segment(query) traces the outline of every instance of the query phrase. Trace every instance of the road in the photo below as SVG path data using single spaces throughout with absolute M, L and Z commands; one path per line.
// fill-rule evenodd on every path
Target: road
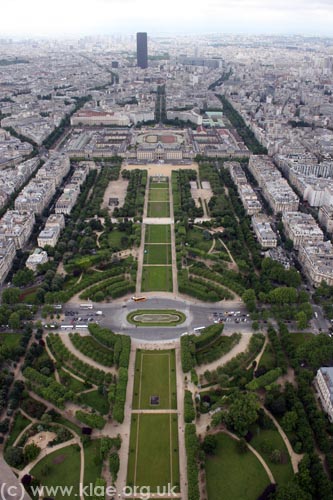
M 140 340 L 152 341 L 161 340 L 170 340 L 178 338 L 184 333 L 192 333 L 194 328 L 212 324 L 216 318 L 213 313 L 221 313 L 233 311 L 240 311 L 240 315 L 246 315 L 247 311 L 243 303 L 230 301 L 222 302 L 215 304 L 202 304 L 202 303 L 175 297 L 173 294 L 162 294 L 165 296 L 157 296 L 153 293 L 148 293 L 146 302 L 135 302 L 129 298 L 101 304 L 94 303 L 94 310 L 84 310 L 77 304 L 67 303 L 64 307 L 63 311 L 66 316 L 61 324 L 69 324 L 74 317 L 82 319 L 78 323 L 88 324 L 88 318 L 93 318 L 98 321 L 101 326 L 107 327 L 117 333 L 124 333 Z M 127 315 L 133 311 L 144 309 L 175 309 L 182 312 L 186 315 L 186 320 L 183 324 L 176 327 L 136 327 L 127 322 Z M 243 317 L 244 321 L 236 322 L 236 317 L 229 317 L 224 330 L 227 333 L 237 331 L 248 331 L 251 326 L 251 322 L 248 317 Z M 95 316 L 96 310 L 102 311 L 104 316 Z M 69 310 L 75 313 L 73 316 L 67 316 Z

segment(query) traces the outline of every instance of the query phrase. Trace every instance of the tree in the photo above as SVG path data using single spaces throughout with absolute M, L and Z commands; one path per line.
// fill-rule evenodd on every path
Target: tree
M 310 493 L 306 492 L 294 481 L 286 484 L 287 485 L 278 486 L 277 492 L 275 498 L 277 500 L 311 500 L 312 496 Z
M 257 419 L 259 406 L 256 395 L 253 393 L 240 393 L 235 397 L 230 406 L 228 411 L 224 414 L 227 425 L 231 428 L 238 434 L 242 436 L 246 435 L 251 424 L 253 424 Z
M 35 443 L 31 443 L 31 444 L 25 446 L 24 451 L 24 456 L 25 462 L 29 463 L 37 458 L 41 450 Z
M 14 275 L 13 280 L 13 284 L 18 287 L 23 286 L 25 286 L 32 282 L 34 278 L 34 274 L 32 270 L 27 268 L 23 268 L 25 269 L 21 269 Z
M 303 330 L 307 327 L 308 322 L 307 317 L 304 311 L 301 311 L 297 313 L 296 317 L 297 321 L 297 325 L 298 329 Z
M 296 411 L 289 411 L 287 412 L 286 412 L 281 421 L 282 426 L 285 431 L 287 432 L 291 432 L 295 430 L 297 426 L 298 417 Z
M 243 293 L 242 298 L 243 300 L 246 305 L 249 312 L 253 312 L 256 308 L 256 298 L 255 291 L 252 289 L 248 289 Z
M 202 444 L 202 448 L 205 453 L 209 455 L 214 455 L 217 447 L 217 439 L 215 435 L 206 435 Z
M 18 312 L 13 312 L 10 316 L 8 321 L 9 325 L 12 330 L 18 330 L 20 327 L 20 317 Z
M 19 301 L 19 299 L 21 292 L 18 288 L 12 287 L 11 288 L 7 288 L 3 291 L 2 296 L 2 302 L 5 304 L 17 304 Z
M 7 448 L 4 453 L 4 457 L 6 461 L 9 465 L 13 467 L 17 467 L 21 466 L 24 461 L 24 457 L 22 448 L 9 446 Z

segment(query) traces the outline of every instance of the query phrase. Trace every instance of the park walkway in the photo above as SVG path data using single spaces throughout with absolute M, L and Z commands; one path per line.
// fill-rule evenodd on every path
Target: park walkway
M 171 244 L 172 269 L 173 291 L 173 293 L 178 294 L 178 274 L 176 256 L 175 230 L 174 217 L 174 212 L 173 197 L 171 177 L 170 175 L 169 180 L 169 194 L 170 210 L 171 222 L 170 226 Z

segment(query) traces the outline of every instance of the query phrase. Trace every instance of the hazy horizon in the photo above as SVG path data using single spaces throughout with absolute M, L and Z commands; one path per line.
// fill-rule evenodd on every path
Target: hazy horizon
M 286 0 L 215 0 L 204 2 L 198 0 L 168 1 L 165 9 L 150 0 L 143 0 L 139 2 L 135 0 L 70 0 L 72 1 L 59 0 L 52 10 L 45 8 L 46 1 L 41 0 L 12 0 L 2 6 L 2 15 L 0 21 L 0 37 L 49 37 L 122 34 L 129 34 L 144 30 L 154 36 L 162 33 L 175 34 L 202 34 L 213 33 L 267 35 L 267 34 L 332 36 L 333 14 L 333 3 L 329 0 L 295 0 L 291 3 Z

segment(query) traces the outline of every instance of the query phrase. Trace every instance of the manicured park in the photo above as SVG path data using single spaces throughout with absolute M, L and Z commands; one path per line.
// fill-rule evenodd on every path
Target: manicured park
M 147 244 L 160 243 L 169 243 L 170 241 L 171 235 L 170 237 L 171 230 L 170 225 L 164 224 L 159 224 L 155 225 L 151 224 L 146 226 L 145 237 L 145 243 Z
M 269 484 L 269 479 L 266 472 L 261 464 L 252 452 L 241 453 L 238 449 L 237 445 L 237 441 L 222 433 L 217 435 L 218 445 L 214 456 L 207 456 L 206 463 L 206 470 L 207 492 L 209 500 L 243 500 L 252 500 L 258 498 Z
M 170 213 L 170 211 L 169 202 L 149 202 L 148 207 L 148 217 L 154 218 L 169 217 Z
M 80 464 L 80 448 L 76 445 L 72 445 L 56 451 L 43 458 L 31 471 L 31 475 L 39 479 L 41 484 L 47 487 L 56 486 L 63 487 L 67 486 L 73 488 L 71 496 L 73 498 L 79 496 Z M 62 500 L 63 496 L 61 491 L 56 495 L 51 496 L 56 500 Z
M 128 466 L 127 485 L 149 486 L 152 491 L 156 491 L 163 492 L 163 487 L 167 487 L 168 483 L 174 486 L 179 484 L 179 461 L 178 438 L 177 414 L 133 414 L 131 424 L 130 447 Z
M 155 265 L 160 264 L 171 265 L 171 246 L 168 244 L 146 244 L 144 250 L 144 264 Z
M 168 182 L 160 182 L 152 181 L 150 184 L 149 194 L 148 209 L 148 217 L 169 217 L 170 213 L 169 194 L 169 186 Z
M 154 409 L 158 410 L 165 409 L 177 409 L 176 388 L 175 350 L 155 351 L 144 351 L 138 350 L 136 355 L 135 374 L 133 400 L 132 409 Z M 152 397 L 157 397 L 159 401 L 152 401 Z
M 154 188 L 149 190 L 149 201 L 154 202 L 168 202 L 169 200 L 169 190 L 164 188 Z
M 142 281 L 142 286 L 141 288 L 142 292 L 155 291 L 166 291 L 171 292 L 173 287 L 172 284 L 172 270 L 171 266 L 143 266 Z

